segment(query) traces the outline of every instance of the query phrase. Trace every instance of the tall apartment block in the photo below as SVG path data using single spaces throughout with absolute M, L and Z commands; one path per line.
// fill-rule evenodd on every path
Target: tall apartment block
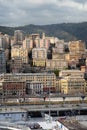
M 45 66 L 46 61 L 47 57 L 47 49 L 43 48 L 33 48 L 32 51 L 32 56 L 33 62 L 33 66 Z
M 6 60 L 5 51 L 2 49 L 0 49 L 0 73 L 6 73 Z
M 48 49 L 50 44 L 50 41 L 45 38 L 46 39 L 35 39 L 36 48 L 44 48 Z
M 4 35 L 1 35 L 0 38 L 0 48 L 1 48 L 5 49 L 6 47 L 5 38 L 4 40 Z
M 53 70 L 56 69 L 62 70 L 61 69 L 69 67 L 68 66 L 68 64 L 65 58 L 64 47 L 64 41 L 62 40 L 57 40 L 56 44 L 55 42 L 55 47 L 52 48 L 52 59 L 47 59 L 46 62 L 46 68 Z
M 15 44 L 14 44 L 11 49 L 11 62 L 12 60 L 11 65 L 11 71 L 14 72 L 19 72 L 22 67 L 23 64 L 28 64 L 29 60 L 28 55 L 28 49 L 27 48 L 23 48 L 22 46 L 18 44 L 19 45 Z
M 80 40 L 76 41 L 73 41 L 69 42 L 69 49 L 70 51 L 69 56 L 69 60 L 76 59 L 77 61 L 80 57 L 81 59 L 82 54 L 84 54 L 86 48 L 85 43 Z
M 28 49 L 26 49 L 19 45 L 13 45 L 11 49 L 11 58 L 14 59 L 16 57 L 20 57 L 22 59 L 22 63 L 28 63 Z
M 21 30 L 17 30 L 15 31 L 14 32 L 14 39 L 15 43 L 22 43 L 22 42 L 25 38 L 24 32 Z
M 25 48 L 26 50 L 26 48 L 30 50 L 33 48 L 33 40 L 29 38 L 25 37 L 25 40 L 23 40 L 23 48 Z

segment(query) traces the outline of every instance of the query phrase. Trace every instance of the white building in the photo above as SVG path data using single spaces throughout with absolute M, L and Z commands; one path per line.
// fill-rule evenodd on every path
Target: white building
M 38 94 L 43 93 L 43 84 L 40 82 L 36 81 L 32 81 L 30 82 L 26 82 L 27 93 L 30 94 Z

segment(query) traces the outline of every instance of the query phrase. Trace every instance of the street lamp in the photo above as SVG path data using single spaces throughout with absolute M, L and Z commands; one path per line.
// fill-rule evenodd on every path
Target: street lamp
M 82 101 L 83 104 L 85 97 L 85 95 L 81 95 Z
M 62 99 L 63 97 L 63 107 L 65 104 L 65 98 L 67 98 L 63 95 Z

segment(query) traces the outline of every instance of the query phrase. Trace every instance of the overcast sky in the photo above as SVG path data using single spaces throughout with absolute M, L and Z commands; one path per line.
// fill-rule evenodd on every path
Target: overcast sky
M 18 26 L 32 24 L 39 25 L 43 25 L 59 23 L 63 23 L 80 22 L 87 21 L 87 0 L 0 0 L 0 25 L 9 26 Z

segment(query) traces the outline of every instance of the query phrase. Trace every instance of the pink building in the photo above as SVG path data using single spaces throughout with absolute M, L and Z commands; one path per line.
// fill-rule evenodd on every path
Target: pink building
M 28 38 L 24 38 L 26 39 L 23 41 L 23 48 L 32 49 L 33 47 L 33 40 Z
M 44 48 L 48 49 L 49 48 L 50 42 L 48 39 L 37 39 L 35 40 L 36 46 L 36 48 Z

